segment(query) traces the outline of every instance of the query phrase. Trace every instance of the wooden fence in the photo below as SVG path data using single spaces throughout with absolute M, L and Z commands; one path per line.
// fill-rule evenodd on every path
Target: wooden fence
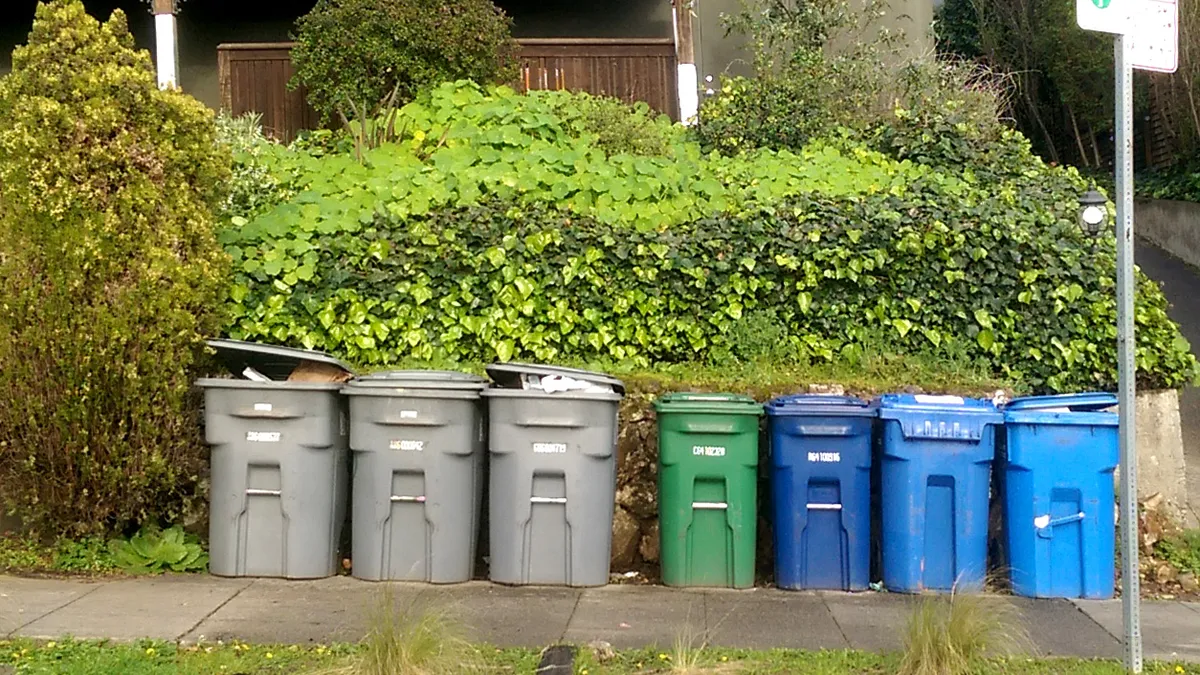
M 572 90 L 612 96 L 630 102 L 644 101 L 654 109 L 678 119 L 675 50 L 671 39 L 521 39 L 521 70 L 517 87 L 526 90 Z M 221 107 L 236 116 L 249 112 L 261 113 L 263 128 L 281 140 L 291 140 L 301 131 L 319 126 L 319 117 L 307 103 L 304 89 L 289 90 L 288 85 L 295 73 L 290 55 L 292 43 L 221 44 L 217 49 Z

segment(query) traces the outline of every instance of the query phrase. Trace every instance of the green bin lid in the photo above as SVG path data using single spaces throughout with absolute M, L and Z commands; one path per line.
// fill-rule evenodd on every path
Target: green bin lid
M 656 400 L 654 405 L 657 412 L 678 413 L 705 412 L 762 416 L 764 407 L 749 396 L 736 394 L 721 393 L 674 392 L 665 395 Z

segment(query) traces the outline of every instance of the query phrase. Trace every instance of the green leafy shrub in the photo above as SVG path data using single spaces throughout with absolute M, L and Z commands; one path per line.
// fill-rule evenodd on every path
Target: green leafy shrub
M 654 112 L 643 102 L 631 105 L 614 98 L 562 91 L 536 94 L 547 98 L 556 114 L 581 137 L 587 135 L 594 136 L 595 146 L 610 155 L 624 154 L 648 156 L 668 156 L 680 144 L 684 136 L 683 128 L 673 124 L 667 116 Z
M 1193 160 L 1166 167 L 1139 175 L 1135 184 L 1139 198 L 1174 200 L 1200 203 L 1200 160 Z
M 195 503 L 205 458 L 192 383 L 204 350 L 203 338 L 218 333 L 230 264 L 215 239 L 212 210 L 229 175 L 229 155 L 216 145 L 212 113 L 179 91 L 159 91 L 149 55 L 135 50 L 122 12 L 102 24 L 88 16 L 80 0 L 61 0 L 39 6 L 28 45 L 14 51 L 12 72 L 0 80 L 0 400 L 0 482 L 6 506 L 38 533 L 71 536 L 124 530 L 127 525 L 159 517 L 173 521 Z
M 280 178 L 273 174 L 267 156 L 279 152 L 280 146 L 264 134 L 261 124 L 261 115 L 249 114 L 235 118 L 222 111 L 216 118 L 217 141 L 230 150 L 234 159 L 232 174 L 227 184 L 225 197 L 218 208 L 218 214 L 223 218 L 244 217 L 256 214 L 286 199 L 289 195 Z
M 374 117 L 386 101 L 409 102 L 422 90 L 444 82 L 465 79 L 486 83 L 515 82 L 517 45 L 510 35 L 511 19 L 490 0 L 319 0 L 313 10 L 298 21 L 293 60 L 296 66 L 296 83 L 307 86 L 310 104 L 328 120 Z
M 110 542 L 109 549 L 115 564 L 124 571 L 133 574 L 155 574 L 168 571 L 177 572 L 203 571 L 207 569 L 208 555 L 194 535 L 187 535 L 178 525 L 165 530 L 155 527 L 144 527 L 128 540 L 116 539 Z
M 1155 550 L 1162 558 L 1182 572 L 1189 572 L 1195 575 L 1200 575 L 1200 530 L 1193 529 L 1171 534 L 1156 543 Z
M 301 193 L 297 200 L 260 218 L 254 228 L 285 235 L 298 221 L 300 229 L 311 233 L 360 228 L 380 212 L 403 218 L 495 199 L 523 204 L 556 203 L 562 210 L 616 226 L 655 229 L 725 211 L 733 211 L 818 189 L 827 194 L 858 194 L 905 189 L 905 185 L 928 171 L 911 164 L 899 164 L 857 147 L 849 152 L 819 145 L 796 152 L 761 152 L 730 159 L 705 157 L 697 145 L 678 139 L 669 156 L 610 155 L 598 146 L 599 136 L 586 130 L 580 109 L 570 110 L 571 95 L 555 92 L 520 95 L 505 87 L 486 91 L 470 82 L 444 84 L 401 110 L 394 124 L 403 131 L 397 144 L 367 152 L 363 161 L 351 154 L 322 152 L 318 158 L 306 152 L 275 155 L 272 170 L 288 189 Z M 275 274 L 276 263 L 292 273 L 303 265 L 304 250 L 282 249 L 263 259 L 268 274 Z M 307 268 L 297 273 L 304 279 Z
M 1077 227 L 1077 195 L 1087 187 L 1077 173 L 1036 162 L 982 180 L 971 171 L 940 172 L 844 142 L 841 150 L 819 142 L 797 152 L 753 151 L 733 157 L 702 154 L 696 144 L 679 140 L 663 158 L 606 153 L 555 109 L 555 98 L 447 84 L 400 111 L 407 130 L 400 143 L 367 152 L 362 163 L 347 154 L 291 153 L 276 168 L 297 196 L 226 230 L 220 238 L 238 264 L 231 296 L 233 337 L 324 348 L 368 367 L 415 360 L 471 362 L 513 358 L 627 362 L 643 366 L 693 362 L 847 363 L 873 352 L 934 354 L 1031 389 L 1056 391 L 1110 386 L 1115 378 L 1115 317 L 1112 240 L 1087 240 Z M 1146 387 L 1176 387 L 1190 379 L 1196 367 L 1157 287 L 1142 279 L 1138 314 L 1140 383 Z

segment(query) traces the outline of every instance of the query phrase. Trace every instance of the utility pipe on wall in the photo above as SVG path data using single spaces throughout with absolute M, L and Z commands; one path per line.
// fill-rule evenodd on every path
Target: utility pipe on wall
M 173 88 L 178 86 L 179 59 L 176 18 L 177 4 L 176 0 L 153 0 L 153 13 L 155 17 L 156 53 L 158 84 L 161 89 Z

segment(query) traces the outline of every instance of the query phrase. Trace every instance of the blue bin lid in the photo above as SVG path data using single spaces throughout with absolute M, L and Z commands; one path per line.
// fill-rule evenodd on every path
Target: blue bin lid
M 899 422 L 906 438 L 917 439 L 977 441 L 981 440 L 987 427 L 1004 423 L 1004 416 L 991 401 L 953 396 L 940 396 L 901 394 L 890 394 L 880 397 L 880 418 Z
M 991 400 L 949 396 L 910 394 L 887 394 L 880 397 L 881 416 L 888 416 L 888 411 L 903 412 L 932 412 L 942 414 L 950 413 L 971 414 L 984 414 L 995 415 L 999 412 Z
M 1113 394 L 1101 392 L 1073 394 L 1017 398 L 1004 406 L 1005 411 L 1042 412 L 1099 412 L 1115 407 L 1118 403 L 1118 398 Z
M 769 402 L 766 406 L 767 416 L 813 416 L 842 417 L 875 417 L 878 411 L 876 405 L 856 397 L 822 394 L 798 394 L 778 397 Z
M 1118 423 L 1118 415 L 1107 410 L 1119 404 L 1116 395 L 1105 393 L 1084 393 L 1063 395 L 1020 398 L 1009 403 L 1004 409 L 1006 422 L 1012 424 L 1108 427 L 1116 427 Z

